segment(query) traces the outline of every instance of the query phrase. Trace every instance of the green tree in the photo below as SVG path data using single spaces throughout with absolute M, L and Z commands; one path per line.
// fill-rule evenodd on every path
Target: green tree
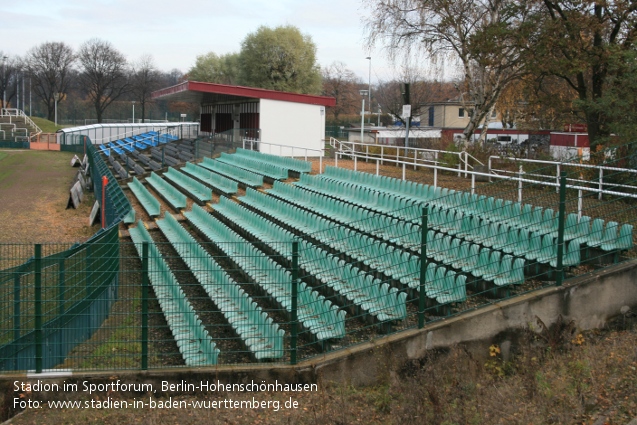
M 223 55 L 218 55 L 213 52 L 197 56 L 195 64 L 188 72 L 188 79 L 192 81 L 208 82 L 215 83 L 233 85 L 237 84 L 239 71 L 238 60 L 240 55 L 236 53 L 231 53 Z
M 250 34 L 243 40 L 241 50 L 239 54 L 240 76 L 240 84 L 255 87 L 308 94 L 319 94 L 321 90 L 321 76 L 319 67 L 316 60 L 316 46 L 310 36 L 302 34 L 299 29 L 293 26 L 281 26 L 273 29 L 261 25 L 256 32 Z
M 634 59 L 631 59 L 637 39 L 637 3 L 630 0 L 621 0 L 609 2 L 600 2 L 573 0 L 560 1 L 542 0 L 540 12 L 542 15 L 534 48 L 528 52 L 532 55 L 527 61 L 531 70 L 539 75 L 550 75 L 558 77 L 565 81 L 578 99 L 571 105 L 587 125 L 590 139 L 593 146 L 602 141 L 613 131 L 614 120 L 623 118 L 613 110 L 606 109 L 614 103 L 612 89 L 621 97 L 634 97 L 634 93 L 620 88 L 617 93 L 618 84 L 626 83 L 625 76 L 634 74 Z

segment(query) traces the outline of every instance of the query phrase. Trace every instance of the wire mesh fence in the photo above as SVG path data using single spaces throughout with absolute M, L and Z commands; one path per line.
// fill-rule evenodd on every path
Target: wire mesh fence
M 53 245 L 0 245 L 0 289 L 3 294 L 0 311 L 0 361 L 2 372 L 56 368 L 79 370 L 144 369 L 254 363 L 293 363 L 371 340 L 548 286 L 564 284 L 568 279 L 635 257 L 634 232 L 636 202 L 629 189 L 621 196 L 580 189 L 571 179 L 594 179 L 576 168 L 557 175 L 549 167 L 533 170 L 559 182 L 559 186 L 524 182 L 524 202 L 520 202 L 520 182 L 512 179 L 478 185 L 470 190 L 454 190 L 328 166 L 322 175 L 303 175 L 293 183 L 276 181 L 263 190 L 246 187 L 239 197 L 223 197 L 210 206 L 193 204 L 186 210 L 165 212 L 155 221 L 139 221 L 127 230 L 131 239 L 119 238 L 117 225 L 131 207 L 118 185 L 111 186 L 109 226 L 85 244 L 75 246 Z M 93 147 L 88 145 L 91 167 L 102 177 L 110 172 Z M 609 169 L 603 178 L 629 184 L 625 178 Z

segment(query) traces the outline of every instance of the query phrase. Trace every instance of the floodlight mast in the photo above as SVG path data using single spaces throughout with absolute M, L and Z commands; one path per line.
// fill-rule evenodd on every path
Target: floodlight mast
M 6 78 L 6 61 L 8 58 L 8 56 L 3 56 L 3 102 L 2 107 L 4 108 L 8 107 L 6 105 L 6 85 L 7 87 Z
M 360 94 L 362 97 L 361 121 L 361 143 L 364 143 L 364 128 L 365 108 L 365 97 L 368 93 L 368 90 L 359 90 Z
M 369 122 L 371 125 L 371 110 L 372 106 L 371 101 L 371 57 L 366 57 L 367 60 L 369 60 L 369 64 L 368 83 L 368 102 L 370 109 L 370 113 Z

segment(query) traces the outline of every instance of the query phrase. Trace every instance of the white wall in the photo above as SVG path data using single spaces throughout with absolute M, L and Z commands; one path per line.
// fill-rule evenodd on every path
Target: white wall
M 325 106 L 261 99 L 260 104 L 260 119 L 261 137 L 260 152 L 269 153 L 284 156 L 302 156 L 315 157 L 323 155 L 325 132 Z M 295 149 L 269 145 L 267 144 L 293 146 Z

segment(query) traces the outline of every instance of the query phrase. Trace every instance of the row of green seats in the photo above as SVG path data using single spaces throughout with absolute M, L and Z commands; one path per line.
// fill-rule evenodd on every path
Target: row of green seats
M 242 204 L 247 205 L 259 210 L 267 212 L 269 216 L 283 222 L 289 222 L 290 218 L 294 220 L 294 228 L 302 233 L 311 234 L 333 226 L 335 224 L 319 216 L 309 217 L 301 214 L 304 210 L 286 203 L 276 198 L 252 189 L 248 188 L 244 197 L 239 198 Z M 288 212 L 287 207 L 290 207 Z
M 280 220 L 327 245 L 342 252 L 346 253 L 356 260 L 367 263 L 371 267 L 376 269 L 407 286 L 413 286 L 413 273 L 404 271 L 402 267 L 405 264 L 412 264 L 418 259 L 411 254 L 398 250 L 386 243 L 381 243 L 355 230 L 348 229 L 310 212 L 295 207 L 256 191 L 248 191 L 245 198 L 261 200 L 251 205 L 268 214 L 278 217 Z M 405 260 L 399 261 L 395 258 L 396 254 Z
M 292 240 L 296 237 L 292 232 L 288 231 L 266 219 L 260 215 L 249 210 L 233 201 L 226 198 L 220 198 L 219 202 L 215 206 L 215 211 L 240 227 L 256 239 L 266 244 L 273 250 L 287 259 L 291 261 L 292 255 L 291 245 L 287 243 L 280 243 L 280 241 L 287 241 Z
M 396 249 L 386 244 L 380 244 L 376 241 L 355 231 L 338 226 L 317 215 L 290 205 L 256 191 L 247 191 L 246 197 L 257 197 L 262 201 L 258 205 L 259 209 L 267 214 L 272 214 L 278 217 L 288 225 L 319 240 L 326 245 L 346 253 L 359 261 L 365 261 L 372 267 L 401 282 L 412 287 L 414 276 L 413 268 L 417 262 L 417 258 L 409 253 Z
M 290 313 L 292 308 L 290 283 L 292 279 L 291 273 L 257 249 L 250 243 L 230 229 L 199 206 L 193 206 L 192 211 L 184 213 L 189 222 L 203 233 L 209 240 L 214 241 L 223 252 L 227 255 L 275 300 L 281 306 Z M 300 323 L 319 340 L 341 338 L 345 336 L 345 312 L 341 311 L 324 297 L 303 282 L 300 282 L 298 291 L 297 312 Z M 291 238 L 287 243 L 291 245 Z
M 346 253 L 374 268 L 381 270 L 389 276 L 412 288 L 419 288 L 420 258 L 404 251 L 396 249 L 392 246 L 387 244 L 382 244 L 346 228 L 333 226 L 327 231 L 323 230 L 313 236 L 329 246 Z M 281 214 L 282 221 L 294 226 L 299 219 L 298 215 L 288 214 L 289 209 L 295 209 L 298 214 L 302 214 L 310 219 L 303 222 L 315 223 L 318 221 L 315 215 L 290 207 L 286 208 L 283 204 L 274 202 L 269 205 L 273 212 Z M 456 280 L 451 279 L 452 273 L 450 273 L 446 281 L 448 285 Z M 261 198 L 271 200 L 265 195 L 258 192 L 254 193 Z M 464 284 L 454 284 L 450 286 L 464 288 Z M 458 280 L 464 282 L 465 276 L 458 275 Z M 253 221 L 261 217 L 256 214 L 253 213 Z M 335 279 L 335 275 L 331 274 L 328 278 Z
M 375 212 L 391 215 L 404 220 L 420 220 L 422 213 L 422 203 L 391 193 L 375 190 L 368 187 L 355 185 L 342 181 L 334 181 L 323 178 L 319 175 L 301 175 L 300 180 L 293 185 L 298 187 L 335 198 L 344 200 L 355 205 L 369 209 Z
M 151 175 L 145 179 L 174 209 L 179 210 L 186 208 L 187 202 L 186 196 L 173 186 L 163 180 L 160 176 L 151 171 Z
M 282 182 L 275 182 L 274 186 L 268 192 L 286 201 L 327 217 L 344 225 L 349 226 L 361 232 L 370 234 L 385 240 L 398 242 L 406 233 L 412 231 L 411 226 L 397 218 L 393 218 L 355 205 L 320 194 L 316 194 Z
M 517 238 L 516 233 L 531 231 L 557 237 L 558 218 L 551 208 L 532 207 L 528 204 L 522 205 L 509 201 L 505 201 L 483 196 L 475 197 L 467 193 L 441 190 L 441 199 L 446 200 L 444 204 L 429 203 L 429 225 L 436 230 L 480 243 L 487 247 L 493 247 L 505 251 L 504 246 L 513 246 Z M 626 224 L 620 227 L 613 221 L 607 222 L 604 228 L 604 220 L 596 219 L 590 224 L 590 218 L 585 216 L 579 221 L 576 214 L 569 214 L 566 219 L 565 228 L 565 240 L 576 239 L 579 244 L 599 248 L 608 252 L 632 249 L 632 225 Z M 577 256 L 573 253 L 565 262 L 578 264 Z M 418 223 L 417 209 L 412 210 L 413 221 Z M 516 206 L 521 209 L 521 213 L 514 214 Z M 406 211 L 400 210 L 401 215 Z
M 200 166 L 216 173 L 230 178 L 246 185 L 246 186 L 257 187 L 263 186 L 263 175 L 229 164 L 205 157 L 199 165 Z
M 477 215 L 482 223 L 496 222 L 505 223 L 518 228 L 557 236 L 558 226 L 558 216 L 552 208 L 545 208 L 522 203 L 442 188 L 434 188 L 430 186 L 407 183 L 398 179 L 388 178 L 353 171 L 327 167 L 325 175 L 318 177 L 327 180 L 336 178 L 340 181 L 360 182 L 366 186 L 385 191 L 399 198 L 407 196 L 414 201 L 421 201 L 421 205 L 427 204 L 430 208 L 435 207 L 462 212 L 467 219 Z M 613 221 L 606 222 L 601 218 L 592 219 L 587 216 L 580 217 L 572 212 L 565 218 L 565 240 L 576 239 L 580 245 L 600 249 L 607 252 L 630 250 L 633 246 L 633 227 L 630 223 L 621 225 Z M 412 220 L 420 220 L 417 216 Z
M 180 187 L 192 196 L 196 200 L 203 203 L 212 200 L 212 192 L 210 188 L 191 177 L 171 167 L 169 167 L 166 173 L 164 173 L 163 177 L 168 180 L 176 186 Z
M 428 298 L 436 300 L 441 305 L 452 303 L 457 303 L 466 301 L 466 276 L 447 269 L 443 266 L 439 266 L 434 263 L 428 263 L 425 274 L 425 293 Z
M 526 261 L 522 258 L 517 258 L 509 254 L 502 255 L 500 251 L 483 247 L 477 244 L 440 234 L 434 234 L 430 230 L 427 241 L 427 257 L 432 259 L 450 269 L 456 270 L 474 278 L 493 282 L 499 286 L 521 284 L 525 281 L 524 273 Z
M 157 216 L 160 214 L 160 205 L 159 200 L 154 197 L 143 185 L 135 176 L 132 181 L 127 184 L 131 191 L 139 201 L 150 217 Z
M 236 155 L 245 156 L 257 160 L 277 165 L 299 173 L 309 173 L 312 169 L 312 165 L 310 162 L 289 157 L 285 157 L 271 154 L 261 153 L 261 152 L 237 148 L 235 153 Z
M 217 161 L 236 166 L 271 178 L 275 180 L 284 180 L 288 178 L 288 169 L 272 164 L 233 154 L 222 152 Z
M 304 241 L 299 252 L 301 259 L 301 267 L 321 280 L 327 285 L 354 304 L 359 306 L 380 322 L 396 321 L 405 319 L 407 314 L 406 307 L 406 300 L 407 294 L 396 289 L 376 278 L 364 272 L 355 266 L 338 259 L 319 248 Z
M 191 235 L 177 221 L 172 215 L 166 213 L 164 219 L 157 221 L 157 225 L 189 268 L 197 280 L 237 334 L 257 360 L 281 358 L 284 354 L 283 345 L 285 332 L 252 299 L 225 271 Z
M 181 289 L 177 280 L 164 260 L 149 234 L 140 219 L 137 227 L 128 230 L 140 257 L 142 257 L 142 242 L 148 242 L 148 269 L 149 279 L 162 311 L 180 352 L 187 366 L 196 366 L 213 365 L 217 363 L 219 351 L 200 319 L 194 310 Z
M 209 186 L 227 195 L 237 194 L 238 190 L 238 183 L 231 179 L 225 177 L 212 171 L 189 162 L 187 162 L 185 166 L 181 170 L 182 172 L 187 174 L 200 180 Z
M 338 250 L 366 263 L 372 267 L 399 281 L 404 285 L 415 288 L 419 285 L 419 264 L 419 257 L 403 253 L 404 261 L 396 257 L 402 250 L 396 250 L 389 244 L 376 241 L 355 231 L 351 231 L 341 227 L 333 227 L 329 232 L 323 231 L 312 235 L 317 239 Z M 466 275 L 473 275 L 475 279 L 484 278 L 483 274 L 472 272 L 471 267 L 452 267 L 459 264 L 463 259 L 458 256 L 468 255 L 470 246 L 474 245 L 478 251 L 482 250 L 482 255 L 494 260 L 490 268 L 490 278 L 485 280 L 497 281 L 497 285 L 520 284 L 524 282 L 524 260 L 511 256 L 505 257 L 505 261 L 501 261 L 500 253 L 490 256 L 492 249 L 484 248 L 478 244 L 465 243 L 460 239 L 449 236 L 443 240 L 443 233 L 428 231 L 428 249 L 427 256 L 448 267 L 463 271 Z M 411 246 L 420 251 L 420 225 L 416 229 L 403 227 L 402 236 L 412 239 Z M 298 212 L 306 217 L 305 222 L 316 222 L 316 215 L 308 212 Z M 295 223 L 300 220 L 296 217 L 285 216 L 285 221 L 289 223 Z M 471 259 L 466 260 L 466 264 L 477 264 L 478 255 Z M 285 211 L 284 206 L 272 206 L 278 213 Z M 569 258 L 577 260 L 575 251 Z M 564 266 L 575 265 L 565 260 Z M 337 233 L 332 236 L 325 236 L 330 233 Z M 394 238 L 390 240 L 394 242 L 399 238 Z M 565 253 L 570 255 L 570 250 Z M 495 263 L 496 255 L 498 259 Z

